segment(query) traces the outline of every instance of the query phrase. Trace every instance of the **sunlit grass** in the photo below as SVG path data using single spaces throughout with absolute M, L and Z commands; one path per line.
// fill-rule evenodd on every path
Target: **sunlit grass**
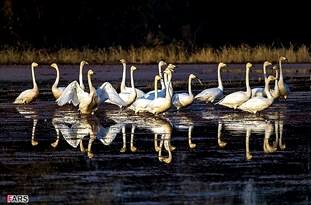
M 22 51 L 21 50 L 12 48 L 0 50 L 0 64 L 28 64 L 35 61 L 41 64 L 50 64 L 54 62 L 65 64 L 77 64 L 83 59 L 95 64 L 111 64 L 118 63 L 121 58 L 125 59 L 130 63 L 155 63 L 162 59 L 170 63 L 217 63 L 221 61 L 228 63 L 244 63 L 249 61 L 255 63 L 260 63 L 266 60 L 275 61 L 277 60 L 279 56 L 286 56 L 289 60 L 290 63 L 304 63 L 311 62 L 311 59 L 308 46 L 303 45 L 297 48 L 292 45 L 287 48 L 279 48 L 269 47 L 261 45 L 253 47 L 246 45 L 242 45 L 237 47 L 229 46 L 225 46 L 217 49 L 208 47 L 193 49 L 191 51 L 187 51 L 183 46 L 177 45 L 167 45 L 169 46 L 146 47 L 131 47 L 127 49 L 120 47 L 115 47 L 99 49 L 62 49 L 55 51 L 50 51 L 46 49 L 29 49 Z

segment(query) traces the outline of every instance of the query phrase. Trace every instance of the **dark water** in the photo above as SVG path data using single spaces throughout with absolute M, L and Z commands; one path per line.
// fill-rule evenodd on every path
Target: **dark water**
M 49 89 L 50 84 L 40 83 L 41 97 L 31 105 L 16 106 L 11 103 L 23 88 L 32 86 L 28 81 L 15 82 L 1 80 L 0 105 L 0 141 L 0 178 L 1 202 L 5 204 L 5 195 L 10 194 L 29 194 L 30 204 L 311 204 L 311 194 L 310 156 L 311 148 L 311 94 L 310 87 L 304 83 L 290 83 L 292 91 L 287 100 L 281 99 L 261 114 L 255 115 L 198 102 L 178 113 L 172 108 L 165 116 L 155 117 L 148 115 L 134 115 L 131 111 L 121 112 L 113 105 L 102 105 L 94 116 L 84 117 L 79 115 L 76 108 L 70 106 L 58 107 L 54 102 Z M 243 88 L 235 87 L 229 91 Z

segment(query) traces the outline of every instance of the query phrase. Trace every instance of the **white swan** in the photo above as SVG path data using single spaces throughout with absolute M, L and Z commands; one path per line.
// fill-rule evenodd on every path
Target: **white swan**
M 122 63 L 123 67 L 123 72 L 122 79 L 120 87 L 120 93 L 126 92 L 124 93 L 129 93 L 133 90 L 132 89 L 131 87 L 126 87 L 125 83 L 126 79 L 126 63 L 125 59 L 121 59 L 120 62 Z M 137 94 L 137 98 L 140 98 L 144 96 L 145 94 L 144 92 L 136 88 L 135 89 Z
M 160 61 L 158 64 L 158 75 L 159 75 L 161 79 L 160 83 L 161 81 L 161 90 L 157 90 L 157 95 L 161 97 L 164 97 L 165 95 L 165 86 L 162 73 L 162 67 L 167 65 L 164 61 Z M 143 98 L 153 100 L 155 96 L 155 90 L 153 90 L 149 92 L 144 95 Z
M 36 82 L 34 70 L 38 65 L 37 63 L 33 62 L 31 65 L 32 74 L 33 88 L 31 89 L 26 90 L 21 93 L 20 94 L 15 100 L 13 103 L 16 104 L 28 104 L 35 100 L 39 95 L 39 90 Z
M 242 91 L 238 91 L 230 94 L 215 104 L 219 104 L 227 107 L 236 109 L 237 107 L 248 100 L 251 96 L 251 89 L 249 83 L 249 72 L 252 67 L 252 65 L 251 63 L 247 63 L 246 66 L 246 92 Z
M 154 100 L 149 103 L 146 107 L 146 111 L 156 115 L 167 111 L 168 110 L 169 110 L 172 104 L 172 95 L 171 97 L 169 86 L 171 82 L 172 76 L 172 69 L 176 68 L 175 67 L 175 65 L 169 64 L 167 68 L 164 72 L 164 80 L 166 88 L 166 93 L 165 98 L 163 97 L 159 97 L 159 96 Z
M 128 104 L 126 105 L 129 106 L 135 101 L 138 96 L 138 93 L 136 87 L 135 89 L 134 80 L 133 74 L 136 69 L 136 67 L 135 66 L 131 66 L 130 71 L 131 69 L 131 88 L 126 89 L 126 91 L 122 92 L 119 93 L 119 95 L 123 101 L 124 101 Z
M 83 60 L 82 60 L 80 64 L 79 77 L 79 84 L 82 90 L 85 90 L 85 87 L 83 83 L 83 69 L 85 64 L 88 64 L 88 62 L 87 62 Z
M 263 110 L 267 108 L 272 104 L 274 99 L 271 94 L 269 89 L 269 85 L 270 81 L 275 80 L 275 77 L 270 75 L 265 83 L 265 92 L 267 96 L 267 98 L 260 96 L 251 98 L 251 99 L 245 102 L 241 105 L 238 108 L 238 109 L 252 113 L 256 114 L 258 112 Z
M 49 65 L 56 70 L 56 75 L 57 73 L 56 79 L 51 89 L 52 89 L 52 93 L 55 98 L 56 99 L 60 97 L 63 92 L 65 88 L 66 87 L 57 87 L 58 85 L 60 76 L 59 75 L 59 71 L 58 67 L 56 63 L 52 63 L 54 64 Z
M 280 71 L 279 76 L 278 84 L 280 95 L 280 96 L 284 97 L 286 100 L 288 96 L 288 94 L 290 91 L 289 87 L 288 86 L 284 81 L 283 76 L 282 65 L 282 61 L 287 61 L 287 58 L 286 58 L 282 56 L 279 59 L 279 73 Z
M 95 88 L 93 86 L 91 80 L 91 76 L 95 73 L 91 70 L 89 70 L 88 73 L 88 81 L 90 92 L 88 93 L 83 90 L 80 86 L 77 81 L 74 81 L 67 86 L 63 92 L 63 93 L 56 101 L 59 106 L 62 106 L 67 103 L 71 101 L 72 101 L 73 105 L 75 106 L 79 105 L 79 111 L 83 114 L 89 114 L 96 110 L 98 105 L 98 101 Z
M 223 95 L 223 86 L 221 76 L 221 72 L 220 72 L 222 68 L 226 67 L 227 65 L 221 62 L 218 65 L 218 87 L 214 88 L 212 88 L 206 89 L 201 92 L 195 96 L 195 99 L 202 101 L 208 102 L 212 102 L 213 103 L 215 99 L 218 99 L 222 97 Z
M 265 96 L 264 92 L 264 88 L 260 87 L 256 87 L 258 88 L 253 88 L 252 91 L 252 97 L 259 96 Z M 265 84 L 267 80 L 267 66 L 273 65 L 268 61 L 265 61 L 263 65 L 263 70 L 264 80 Z
M 133 104 L 129 107 L 130 109 L 135 111 L 135 113 L 138 113 L 145 110 L 146 106 L 153 100 L 157 99 L 158 95 L 157 84 L 158 84 L 157 82 L 162 78 L 158 75 L 156 75 L 154 81 L 154 99 L 142 98 L 137 99 Z
M 173 105 L 177 108 L 178 111 L 181 107 L 182 108 L 186 107 L 192 104 L 194 97 L 192 93 L 191 85 L 192 79 L 196 79 L 197 78 L 194 74 L 190 74 L 189 76 L 188 83 L 188 93 L 182 93 L 174 94 L 173 99 L 172 97 L 172 101 Z

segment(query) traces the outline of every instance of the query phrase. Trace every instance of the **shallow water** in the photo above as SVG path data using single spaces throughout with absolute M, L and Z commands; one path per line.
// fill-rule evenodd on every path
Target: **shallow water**
M 156 117 L 149 115 L 134 115 L 131 111 L 123 112 L 111 105 L 102 105 L 94 115 L 88 117 L 80 116 L 76 108 L 70 106 L 58 107 L 54 102 L 49 89 L 50 81 L 46 83 L 42 80 L 39 85 L 41 93 L 40 98 L 31 105 L 15 105 L 11 103 L 22 89 L 32 84 L 24 80 L 14 80 L 14 76 L 0 81 L 0 138 L 1 142 L 0 157 L 0 179 L 1 201 L 8 194 L 29 194 L 31 204 L 141 204 L 310 204 L 311 188 L 310 161 L 311 93 L 309 85 L 289 80 L 292 92 L 287 100 L 281 99 L 275 102 L 270 108 L 258 115 L 249 114 L 212 105 L 198 102 L 179 112 L 172 109 L 164 116 Z M 239 84 L 228 91 L 240 89 Z M 193 92 L 198 93 L 201 87 L 197 86 Z M 182 80 L 179 76 L 174 74 L 175 80 Z M 73 74 L 75 70 L 71 68 L 68 75 Z M 97 77 L 97 82 L 101 82 L 101 77 Z M 112 72 L 107 72 L 104 78 Z M 193 71 L 189 66 L 188 72 Z M 117 78 L 113 83 L 118 84 Z

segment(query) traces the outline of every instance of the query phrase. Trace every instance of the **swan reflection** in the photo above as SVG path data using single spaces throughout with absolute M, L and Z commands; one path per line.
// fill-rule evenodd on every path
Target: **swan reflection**
M 33 123 L 32 128 L 31 138 L 31 142 L 32 146 L 36 146 L 38 145 L 38 141 L 35 138 L 35 133 L 38 120 L 39 116 L 37 110 L 31 105 L 18 105 L 17 107 L 16 105 L 16 110 L 27 119 L 32 119 Z
M 223 148 L 228 144 L 224 139 L 223 132 L 225 130 L 234 135 L 240 135 L 245 133 L 245 155 L 247 160 L 251 160 L 252 156 L 250 151 L 249 144 L 250 138 L 252 133 L 262 134 L 264 135 L 263 142 L 263 149 L 264 153 L 272 153 L 277 151 L 278 149 L 283 150 L 285 149 L 285 145 L 282 141 L 283 133 L 283 120 L 279 114 L 266 116 L 266 118 L 262 116 L 257 116 L 249 114 L 232 113 L 230 114 L 220 115 L 218 122 L 217 141 L 219 147 Z M 275 141 L 272 143 L 269 142 L 270 138 L 274 133 L 275 135 Z
M 150 115 L 132 115 L 126 112 L 122 113 L 112 111 L 106 113 L 106 117 L 111 120 L 118 124 L 123 124 L 122 131 L 123 141 L 123 145 L 120 151 L 125 153 L 126 149 L 126 140 L 125 125 L 131 125 L 131 130 L 130 149 L 133 153 L 138 149 L 134 145 L 134 137 L 136 129 L 145 129 L 151 131 L 154 135 L 154 149 L 158 154 L 158 158 L 161 162 L 168 163 L 172 162 L 172 151 L 175 150 L 175 147 L 171 145 L 171 136 L 173 128 L 172 124 L 167 118 L 161 117 L 157 117 Z M 167 153 L 167 157 L 163 155 L 164 149 Z M 160 136 L 160 139 L 157 138 Z

